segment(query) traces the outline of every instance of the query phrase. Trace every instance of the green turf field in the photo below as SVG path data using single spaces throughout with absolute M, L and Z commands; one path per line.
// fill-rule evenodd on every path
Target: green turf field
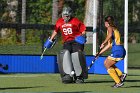
M 43 93 L 50 92 L 60 92 L 58 93 L 66 92 L 83 93 L 93 92 L 94 93 L 140 93 L 140 70 L 129 69 L 129 74 L 126 79 L 125 84 L 122 88 L 119 88 L 115 89 L 111 87 L 110 86 L 114 84 L 114 81 L 108 76 L 110 75 L 97 75 L 89 74 L 89 78 L 87 80 L 86 79 L 84 84 L 63 84 L 61 83 L 59 74 L 22 74 L 0 74 L 0 92 L 4 93 L 9 92 L 14 92 L 18 93 L 25 92 L 38 92 L 36 93 L 45 92 Z

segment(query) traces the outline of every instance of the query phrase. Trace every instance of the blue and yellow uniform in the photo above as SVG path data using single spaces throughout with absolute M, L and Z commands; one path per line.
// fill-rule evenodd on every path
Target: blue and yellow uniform
M 117 61 L 121 60 L 125 57 L 126 53 L 126 52 L 123 45 L 122 46 L 121 41 L 120 37 L 121 39 L 120 34 L 118 30 L 119 29 L 114 29 L 113 34 L 112 32 L 112 37 L 109 41 L 112 47 L 111 54 L 112 55 L 108 56 L 108 59 L 115 61 Z

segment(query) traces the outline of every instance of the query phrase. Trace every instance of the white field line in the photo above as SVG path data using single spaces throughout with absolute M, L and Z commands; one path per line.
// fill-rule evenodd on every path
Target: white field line
M 14 74 L 12 75 L 0 75 L 0 78 L 4 78 L 7 77 L 5 78 L 12 77 L 26 77 L 24 78 L 29 77 L 34 77 L 45 76 L 45 74 L 17 74 L 19 75 Z

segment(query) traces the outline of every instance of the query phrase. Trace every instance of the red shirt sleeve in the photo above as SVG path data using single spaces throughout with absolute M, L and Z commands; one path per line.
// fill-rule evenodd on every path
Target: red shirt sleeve
M 82 21 L 81 22 L 78 18 L 74 18 L 74 22 L 77 26 L 80 33 L 81 31 L 81 33 L 86 30 L 86 26 L 84 25 Z
M 81 33 L 86 30 L 86 26 L 80 21 L 79 26 L 79 30 Z
M 55 33 L 56 32 L 60 31 L 60 27 L 62 23 L 62 18 L 59 18 L 56 23 L 55 26 L 54 31 L 55 29 Z

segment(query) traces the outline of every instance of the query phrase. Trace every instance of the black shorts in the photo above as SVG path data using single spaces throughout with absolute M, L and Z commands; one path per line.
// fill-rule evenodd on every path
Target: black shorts
M 65 42 L 63 46 L 63 49 L 65 49 L 69 50 L 70 54 L 71 53 L 79 51 L 83 51 L 84 49 L 84 44 L 80 44 L 74 41 L 67 41 L 69 42 Z

